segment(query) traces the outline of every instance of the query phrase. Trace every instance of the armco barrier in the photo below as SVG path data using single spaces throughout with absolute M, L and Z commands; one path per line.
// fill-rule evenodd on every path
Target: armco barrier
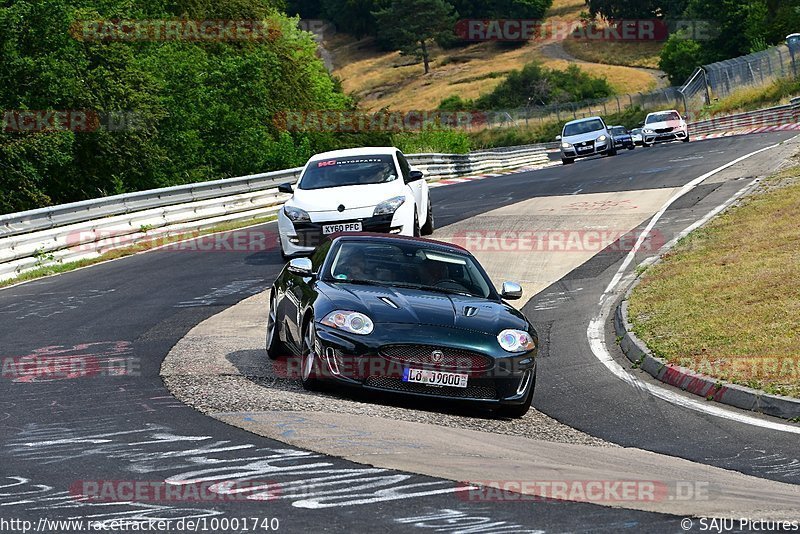
M 800 99 L 793 99 L 790 104 L 759 110 L 725 116 L 716 117 L 706 120 L 690 123 L 689 128 L 690 136 L 699 136 L 719 132 L 733 132 L 747 129 L 796 123 L 800 113 Z
M 277 193 L 277 185 L 284 182 L 295 183 L 302 169 L 295 168 L 260 174 L 112 196 L 0 216 L 0 280 L 11 278 L 24 271 L 45 263 L 73 261 L 97 256 L 111 249 L 154 238 L 154 232 L 160 240 L 169 236 L 212 227 L 221 223 L 253 220 L 276 212 L 288 196 Z M 557 144 L 542 144 L 473 152 L 468 154 L 412 154 L 407 157 L 412 165 L 425 173 L 430 181 L 491 171 L 544 164 L 548 161 L 547 150 L 555 148 Z

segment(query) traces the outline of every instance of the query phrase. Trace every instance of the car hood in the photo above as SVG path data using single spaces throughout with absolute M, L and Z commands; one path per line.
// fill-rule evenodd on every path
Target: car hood
M 603 131 L 598 129 L 598 131 L 577 135 L 564 137 L 561 142 L 566 142 L 572 144 L 580 143 L 588 141 L 594 141 L 602 135 L 608 135 Z
M 359 208 L 372 207 L 392 197 L 403 195 L 402 181 L 394 180 L 386 183 L 325 188 L 308 190 L 296 189 L 292 198 L 285 204 L 302 209 L 310 213 L 337 210 L 339 205 L 344 205 L 347 210 Z
M 672 120 L 668 121 L 656 122 L 651 123 L 647 123 L 645 126 L 646 129 L 655 129 L 672 128 L 677 129 L 683 127 L 683 121 L 677 120 Z
M 528 322 L 520 312 L 503 302 L 499 302 L 468 296 L 394 287 L 320 282 L 318 286 L 319 292 L 329 299 L 332 308 L 365 313 L 376 323 L 414 324 L 447 327 L 480 332 L 494 336 L 509 328 L 528 330 Z

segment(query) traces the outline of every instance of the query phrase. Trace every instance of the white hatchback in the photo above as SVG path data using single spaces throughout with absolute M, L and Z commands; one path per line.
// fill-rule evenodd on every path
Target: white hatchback
M 430 235 L 435 228 L 428 186 L 421 171 L 412 169 L 402 151 L 391 147 L 368 147 L 333 151 L 315 155 L 307 162 L 295 187 L 288 184 L 280 184 L 279 191 L 293 195 L 277 213 L 281 252 L 284 258 L 311 253 L 326 236 L 340 232 L 371 232 L 397 234 L 409 236 Z

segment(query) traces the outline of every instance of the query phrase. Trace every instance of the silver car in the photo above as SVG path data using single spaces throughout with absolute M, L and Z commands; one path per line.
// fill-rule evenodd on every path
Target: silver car
M 556 138 L 561 144 L 561 155 L 562 163 L 566 165 L 572 163 L 578 158 L 599 155 L 606 155 L 613 156 L 618 153 L 612 135 L 601 117 L 590 117 L 566 123 L 562 131 L 562 135 Z

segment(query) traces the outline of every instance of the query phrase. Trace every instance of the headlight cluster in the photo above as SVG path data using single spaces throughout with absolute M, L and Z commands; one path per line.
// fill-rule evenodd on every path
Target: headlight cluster
M 376 206 L 374 211 L 373 216 L 386 215 L 395 213 L 398 208 L 405 202 L 405 196 L 397 196 L 382 202 Z
M 597 138 L 597 142 L 604 142 L 609 138 L 605 135 L 601 135 L 601 136 Z
M 535 349 L 536 345 L 530 335 L 525 331 L 510 329 L 508 329 L 501 332 L 497 337 L 498 342 L 503 349 L 509 352 L 523 352 Z
M 567 142 L 563 142 L 561 146 L 566 149 L 573 147 L 571 146 L 573 145 Z
M 359 312 L 338 310 L 327 314 L 321 323 L 325 325 L 359 335 L 367 335 L 373 332 L 374 325 L 371 319 L 367 316 Z
M 293 222 L 310 222 L 310 217 L 308 213 L 304 210 L 297 208 L 288 206 L 284 206 L 284 212 L 288 219 Z
M 654 130 L 650 129 L 645 129 L 644 128 L 643 133 L 647 134 L 651 134 L 655 133 Z

